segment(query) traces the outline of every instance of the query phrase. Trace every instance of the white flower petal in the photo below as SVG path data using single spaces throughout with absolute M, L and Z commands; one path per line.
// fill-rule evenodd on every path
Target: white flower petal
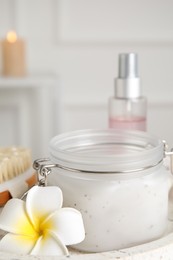
M 26 200 L 26 209 L 30 219 L 34 226 L 37 227 L 49 214 L 62 207 L 62 199 L 63 201 L 62 195 L 62 191 L 57 187 L 52 186 L 50 187 L 42 187 L 34 186 L 28 193 Z
M 68 251 L 67 249 L 58 238 L 59 237 L 54 236 L 53 232 L 47 232 L 44 236 L 40 237 L 37 242 L 31 253 L 31 255 L 45 255 L 49 256 L 54 255 L 58 256 L 63 255 L 68 255 Z
M 76 244 L 84 240 L 85 236 L 85 232 L 81 213 L 75 209 L 71 208 L 62 208 L 51 215 L 42 223 L 42 227 L 44 230 L 46 229 L 50 230 L 56 234 L 65 245 L 69 245 Z
M 0 242 L 0 251 L 12 253 L 30 254 L 31 251 L 35 245 L 36 241 L 31 237 L 18 235 L 12 234 L 9 233 L 2 238 Z
M 21 200 L 17 199 L 12 199 L 7 202 L 2 211 L 0 217 L 0 229 L 4 230 L 5 231 L 21 235 L 28 235 L 34 237 L 36 236 L 35 231 L 32 225 L 27 216 L 25 208 L 25 202 Z

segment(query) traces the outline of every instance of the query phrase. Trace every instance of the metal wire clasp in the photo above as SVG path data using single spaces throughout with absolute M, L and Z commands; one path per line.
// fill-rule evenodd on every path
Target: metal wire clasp
M 47 178 L 50 173 L 51 173 L 52 169 L 52 168 L 56 168 L 73 171 L 73 172 L 84 173 L 91 173 L 91 171 L 82 170 L 71 168 L 57 164 L 52 164 L 49 158 L 42 158 L 34 161 L 33 166 L 33 168 L 37 171 L 38 185 L 39 186 L 47 186 Z M 103 171 L 96 172 L 98 171 L 92 171 L 92 173 L 106 174 L 111 173 L 111 174 L 120 173 L 130 173 L 142 171 L 150 168 L 155 166 L 161 162 L 168 156 L 170 159 L 170 165 L 169 167 L 173 175 L 173 149 L 172 147 L 171 151 L 167 151 L 168 147 L 167 143 L 163 139 L 163 146 L 164 144 L 163 151 L 163 158 L 158 162 L 156 164 L 147 166 L 143 168 L 137 169 L 128 170 L 124 171 L 115 171 L 111 172 Z
M 41 158 L 43 159 L 38 159 L 34 161 L 33 166 L 33 167 L 37 172 L 38 187 L 39 186 L 43 186 L 43 187 L 47 186 L 47 178 L 48 176 L 51 172 L 51 168 L 57 167 L 57 165 L 56 164 L 48 163 L 45 164 L 45 162 L 47 162 L 51 160 L 48 158 Z
M 40 186 L 44 187 L 47 186 L 47 178 L 48 176 L 51 172 L 51 168 L 56 167 L 58 166 L 56 164 L 46 163 L 46 164 L 44 163 L 50 161 L 50 159 L 48 158 L 40 158 L 42 159 L 38 159 L 33 162 L 33 167 L 36 171 L 37 175 L 37 185 Z M 24 200 L 26 197 L 28 193 L 31 188 L 25 192 L 20 198 L 20 199 Z

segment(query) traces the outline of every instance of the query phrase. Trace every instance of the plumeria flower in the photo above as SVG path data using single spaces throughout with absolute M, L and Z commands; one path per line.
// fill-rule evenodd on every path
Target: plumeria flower
M 25 201 L 18 199 L 12 199 L 7 202 L 0 216 L 0 229 L 8 232 L 2 239 L 0 242 L 0 251 L 15 253 L 37 255 L 68 255 L 68 250 L 66 246 L 78 243 L 84 239 L 85 235 L 84 227 L 81 213 L 75 209 L 71 208 L 62 208 L 62 193 L 59 187 L 40 187 L 36 186 L 29 190 L 25 203 Z

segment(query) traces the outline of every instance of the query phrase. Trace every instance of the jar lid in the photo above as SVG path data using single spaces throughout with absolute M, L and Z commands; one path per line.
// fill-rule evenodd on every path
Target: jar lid
M 110 172 L 115 173 L 127 173 L 132 171 L 136 171 L 149 168 L 156 165 L 163 160 L 164 154 L 164 143 L 156 137 L 141 131 L 121 131 L 113 129 L 109 129 L 107 130 L 82 130 L 61 134 L 51 139 L 49 146 L 49 152 L 51 161 L 64 167 L 67 167 L 72 169 L 102 173 Z

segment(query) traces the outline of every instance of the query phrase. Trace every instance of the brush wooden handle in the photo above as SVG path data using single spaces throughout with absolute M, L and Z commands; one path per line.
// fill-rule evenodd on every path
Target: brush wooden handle
M 5 191 L 1 192 L 0 193 L 0 207 L 4 206 L 8 200 L 9 200 L 13 197 L 12 196 L 8 190 Z M 37 176 L 35 172 L 34 174 L 25 181 L 28 185 L 28 189 L 35 185 L 37 182 Z

